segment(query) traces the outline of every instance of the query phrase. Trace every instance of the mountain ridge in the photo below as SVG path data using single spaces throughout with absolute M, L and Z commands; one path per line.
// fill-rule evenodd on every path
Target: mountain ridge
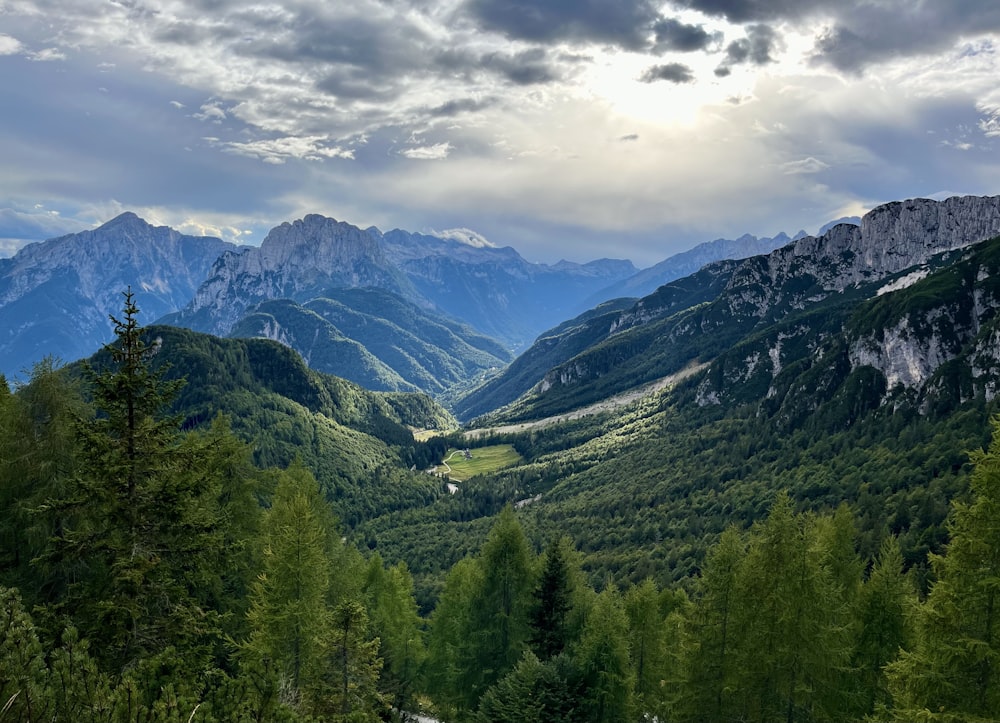
M 721 261 L 703 268 L 698 274 L 714 275 L 714 290 L 706 296 L 707 282 L 692 283 L 692 277 L 666 285 L 604 323 L 591 347 L 557 363 L 538 380 L 513 420 L 568 411 L 567 405 L 595 402 L 601 395 L 617 393 L 670 374 L 695 361 L 707 362 L 756 328 L 771 324 L 797 311 L 856 286 L 870 284 L 926 262 L 932 255 L 958 249 L 1000 232 L 1000 196 L 990 197 L 955 197 L 942 201 L 915 199 L 881 205 L 864 216 L 861 225 L 838 224 L 819 237 L 806 236 L 773 252 L 741 261 Z M 701 296 L 685 296 L 685 284 L 703 292 Z M 475 404 L 475 390 L 461 403 L 467 407 Z

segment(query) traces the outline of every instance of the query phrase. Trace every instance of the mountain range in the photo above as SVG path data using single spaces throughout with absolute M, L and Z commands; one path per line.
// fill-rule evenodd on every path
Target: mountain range
M 144 318 L 211 333 L 259 336 L 278 339 L 300 352 L 317 368 L 381 390 L 423 390 L 452 400 L 508 364 L 514 353 L 527 347 L 541 332 L 618 293 L 620 283 L 637 274 L 632 262 L 611 260 L 549 265 L 528 262 L 513 249 L 459 238 L 361 228 L 316 214 L 273 228 L 259 247 L 238 247 L 215 238 L 186 236 L 165 227 L 153 227 L 132 213 L 126 213 L 95 229 L 27 246 L 12 258 L 0 262 L 0 374 L 23 379 L 44 355 L 67 362 L 88 355 L 112 338 L 109 316 L 118 312 L 121 291 L 131 285 Z M 750 253 L 755 247 L 744 240 L 732 243 L 714 242 L 698 252 L 698 258 Z M 675 264 L 660 265 L 641 276 L 644 285 L 673 276 L 691 262 L 683 253 Z M 371 294 L 336 298 L 345 288 L 379 290 L 378 304 Z

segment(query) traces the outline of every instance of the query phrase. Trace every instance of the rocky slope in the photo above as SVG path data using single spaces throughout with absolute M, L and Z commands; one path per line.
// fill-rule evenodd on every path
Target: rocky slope
M 53 355 L 67 362 L 90 354 L 113 337 L 108 315 L 119 313 L 122 305 L 121 292 L 131 285 L 144 320 L 149 321 L 176 310 L 188 302 L 220 253 L 236 247 L 219 239 L 184 235 L 167 227 L 154 227 L 132 213 L 125 213 L 95 229 L 25 246 L 12 258 L 0 260 L 0 372 L 14 379 L 44 356 Z

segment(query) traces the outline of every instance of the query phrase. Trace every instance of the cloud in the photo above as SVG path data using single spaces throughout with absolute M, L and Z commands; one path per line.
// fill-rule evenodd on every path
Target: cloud
M 70 202 L 87 208 L 119 198 L 130 207 L 160 208 L 173 220 L 206 219 L 221 230 L 243 228 L 239 215 L 280 223 L 294 213 L 323 212 L 358 223 L 411 228 L 472 228 L 502 243 L 537 243 L 573 259 L 613 239 L 622 254 L 653 257 L 672 245 L 735 233 L 814 227 L 844 207 L 952 188 L 995 192 L 1000 109 L 996 88 L 1000 4 L 978 0 L 915 3 L 910 0 L 408 0 L 355 0 L 345 3 L 299 0 L 250 4 L 233 0 L 105 3 L 101 12 L 69 0 L 1 0 L 5 35 L 0 35 L 0 93 L 6 109 L 0 129 L 0 207 L 25 198 Z M 60 63 L 25 62 L 39 48 L 64 57 Z
M 199 120 L 206 121 L 218 124 L 227 119 L 226 111 L 224 110 L 220 101 L 212 101 L 201 105 L 199 112 L 193 114 L 193 117 Z M 183 107 L 182 103 L 179 107 Z
M 475 248 L 496 248 L 496 244 L 493 243 L 480 233 L 471 229 L 463 228 L 456 228 L 440 231 L 431 231 L 431 235 L 441 238 L 454 240 Z
M 705 50 L 722 39 L 722 33 L 705 31 L 704 25 L 686 24 L 675 18 L 666 18 L 659 21 L 653 26 L 654 34 L 654 51 L 660 53 L 671 51 L 686 53 Z
M 244 142 L 232 141 L 223 141 L 217 138 L 206 138 L 205 140 L 229 153 L 257 159 L 272 165 L 284 164 L 288 160 L 295 159 L 309 161 L 319 161 L 325 159 L 354 159 L 354 150 L 337 145 L 329 145 L 329 139 L 321 136 L 310 137 L 294 136 Z
M 65 60 L 67 56 L 64 52 L 56 48 L 48 48 L 38 51 L 29 53 L 28 58 L 33 61 L 40 62 L 52 62 Z
M 426 109 L 426 113 L 430 116 L 436 118 L 450 118 L 467 113 L 473 113 L 487 109 L 495 104 L 499 101 L 494 97 L 480 99 L 478 98 L 459 98 L 447 101 L 439 105 Z
M 11 36 L 3 34 L 0 34 L 0 56 L 5 55 L 13 55 L 22 51 L 22 45 L 17 39 Z
M 65 218 L 56 211 L 49 210 L 40 205 L 30 211 L 11 208 L 0 208 L 0 237 L 10 240 L 17 240 L 21 245 L 28 241 L 43 240 L 82 230 L 88 226 L 76 218 Z
M 466 0 L 462 8 L 480 29 L 500 33 L 509 38 L 535 42 L 574 41 L 609 43 L 623 48 L 638 49 L 645 47 L 648 43 L 650 29 L 658 17 L 656 6 L 651 0 L 618 0 L 614 3 L 603 0 Z
M 680 63 L 667 63 L 669 64 L 656 65 L 649 68 L 642 73 L 638 80 L 644 83 L 652 83 L 658 81 L 663 80 L 677 84 L 690 83 L 694 82 L 695 78 L 692 69 L 687 65 Z
M 556 80 L 558 76 L 548 62 L 546 49 L 541 48 L 534 48 L 514 54 L 495 53 L 484 56 L 482 62 L 484 68 L 494 71 L 516 85 L 530 85 L 546 83 Z
M 716 76 L 726 77 L 734 65 L 749 64 L 760 67 L 776 61 L 772 54 L 781 48 L 781 41 L 775 30 L 767 25 L 758 24 L 747 26 L 746 37 L 732 41 L 727 45 L 725 59 L 716 70 Z
M 441 160 L 448 157 L 452 148 L 451 144 L 447 142 L 432 145 L 410 148 L 400 151 L 401 155 L 407 158 L 417 160 Z
M 1000 4 L 975 0 L 955 0 L 945 3 L 914 3 L 901 0 L 879 3 L 868 3 L 855 0 L 833 13 L 834 22 L 817 37 L 813 58 L 815 63 L 829 65 L 845 72 L 860 72 L 872 64 L 895 58 L 914 57 L 947 49 L 964 38 L 975 38 L 1000 32 Z
M 829 164 L 812 157 L 809 157 L 801 160 L 791 161 L 781 164 L 781 169 L 784 174 L 789 175 L 814 174 L 818 173 L 830 168 Z
M 741 24 L 753 22 L 787 20 L 795 20 L 812 15 L 819 11 L 828 11 L 852 4 L 852 0 L 681 0 L 684 6 L 701 12 L 705 15 L 724 18 L 732 23 Z

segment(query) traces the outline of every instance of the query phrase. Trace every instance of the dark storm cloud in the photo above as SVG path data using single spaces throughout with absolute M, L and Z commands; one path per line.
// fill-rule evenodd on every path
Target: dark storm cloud
M 694 74 L 691 68 L 681 63 L 667 63 L 669 64 L 656 65 L 649 68 L 638 78 L 641 82 L 650 83 L 663 80 L 678 84 L 690 83 L 694 81 Z
M 850 0 L 681 0 L 680 4 L 711 16 L 722 17 L 736 24 L 787 19 L 792 20 L 804 17 L 811 14 L 818 9 L 834 9 L 851 4 Z
M 747 37 L 734 40 L 728 44 L 724 61 L 720 65 L 714 73 L 719 77 L 724 77 L 730 74 L 732 67 L 736 65 L 749 64 L 756 66 L 762 66 L 774 61 L 773 53 L 779 49 L 781 42 L 776 32 L 769 26 L 761 24 L 751 25 L 746 28 Z
M 509 38 L 540 42 L 570 40 L 608 43 L 631 49 L 639 49 L 647 46 L 651 27 L 658 18 L 658 13 L 650 0 L 621 0 L 614 2 L 603 0 L 466 0 L 463 7 L 470 18 L 480 29 L 503 33 Z
M 860 4 L 852 13 L 842 13 L 832 28 L 816 40 L 814 62 L 828 64 L 847 72 L 859 72 L 872 63 L 895 57 L 905 57 L 935 52 L 945 49 L 964 39 L 1000 32 L 1000 2 L 973 0 L 953 0 L 952 2 L 924 3 L 918 5 L 902 3 L 894 6 Z
M 558 75 L 548 62 L 546 50 L 540 48 L 536 48 L 513 54 L 496 53 L 483 56 L 482 63 L 484 68 L 495 72 L 502 77 L 517 85 L 529 85 L 545 83 L 558 79 Z
M 814 59 L 817 64 L 828 64 L 842 70 L 856 72 L 873 63 L 895 57 L 908 57 L 940 51 L 964 39 L 1000 31 L 1000 3 L 993 0 L 942 0 L 916 3 L 911 0 L 885 0 L 876 3 L 865 0 L 677 0 L 679 5 L 697 10 L 711 16 L 724 18 L 735 24 L 796 22 L 812 18 L 832 23 L 831 28 L 817 39 Z
M 496 98 L 479 99 L 469 98 L 462 98 L 448 101 L 440 105 L 427 109 L 427 114 L 432 117 L 439 118 L 448 118 L 457 116 L 467 113 L 471 113 L 481 111 L 493 106 L 498 102 Z
M 657 22 L 654 26 L 654 49 L 658 52 L 674 51 L 679 52 L 693 52 L 703 50 L 721 39 L 721 33 L 710 33 L 701 25 L 687 24 L 673 18 L 667 18 Z

